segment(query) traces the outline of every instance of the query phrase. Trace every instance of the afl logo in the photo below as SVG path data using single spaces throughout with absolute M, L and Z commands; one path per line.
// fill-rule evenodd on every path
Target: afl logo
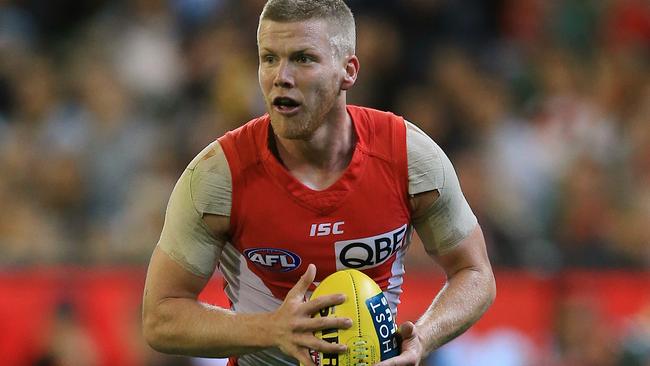
M 296 269 L 300 265 L 301 261 L 299 256 L 291 252 L 276 248 L 253 248 L 244 250 L 244 255 L 252 262 L 259 267 L 274 272 L 287 272 Z

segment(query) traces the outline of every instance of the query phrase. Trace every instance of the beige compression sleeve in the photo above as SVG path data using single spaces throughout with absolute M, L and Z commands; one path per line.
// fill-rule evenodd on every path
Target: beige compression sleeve
M 407 145 L 409 180 L 409 194 L 414 195 L 425 192 L 435 190 L 439 191 L 439 196 L 432 206 L 422 215 L 413 219 L 413 224 L 424 245 L 427 252 L 437 255 L 442 254 L 451 249 L 471 232 L 477 224 L 477 220 L 461 191 L 460 183 L 450 160 L 439 146 L 421 130 L 410 122 L 406 122 L 407 126 Z
M 208 277 L 212 274 L 219 259 L 224 243 L 223 239 L 219 239 L 214 236 L 202 218 L 205 213 L 225 216 L 229 216 L 231 208 L 231 177 L 227 161 L 219 143 L 215 141 L 198 154 L 184 171 L 175 186 L 168 204 L 164 224 L 158 246 L 177 262 L 191 272 L 202 277 Z

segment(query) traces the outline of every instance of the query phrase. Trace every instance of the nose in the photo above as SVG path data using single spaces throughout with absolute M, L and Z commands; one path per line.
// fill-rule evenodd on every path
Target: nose
M 283 60 L 279 63 L 274 80 L 273 84 L 275 87 L 286 88 L 291 88 L 295 85 L 292 71 L 291 66 L 288 62 Z

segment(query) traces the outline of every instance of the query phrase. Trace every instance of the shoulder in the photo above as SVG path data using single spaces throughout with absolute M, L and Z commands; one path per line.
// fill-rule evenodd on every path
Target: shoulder
M 266 128 L 268 128 L 270 118 L 268 114 L 263 115 L 258 117 L 250 120 L 239 127 L 235 129 L 228 131 L 217 140 L 223 143 L 223 142 L 240 141 L 240 140 L 250 138 L 255 139 L 262 135 L 266 135 Z
M 265 114 L 248 122 L 240 127 L 225 134 L 218 139 L 225 157 L 230 165 L 231 171 L 241 169 L 258 161 L 263 153 L 263 147 L 267 145 L 268 132 L 270 121 L 269 116 Z
M 432 156 L 437 160 L 440 160 L 440 155 L 444 153 L 436 142 L 424 132 L 414 124 L 408 121 L 405 121 L 406 131 L 406 140 L 408 152 L 415 157 L 423 155 Z
M 225 216 L 229 216 L 231 207 L 232 183 L 232 178 L 229 165 L 224 152 L 218 140 L 210 144 L 197 155 L 188 166 L 187 170 L 189 173 L 189 189 L 192 201 L 197 211 L 202 214 L 208 213 Z
M 405 161 L 406 157 L 404 153 L 405 149 L 405 123 L 404 118 L 391 112 L 377 110 L 371 108 L 348 105 L 347 110 L 354 122 L 355 128 L 362 146 L 368 149 L 369 153 L 382 157 L 388 161 L 397 161 L 401 163 Z
M 201 152 L 200 151 L 188 165 L 187 169 L 193 171 L 201 173 L 204 172 L 218 174 L 229 174 L 228 163 L 222 147 L 218 140 L 207 145 Z
M 446 155 L 438 145 L 425 133 L 411 122 L 406 121 L 406 138 L 409 178 L 409 194 L 415 194 L 426 191 L 443 188 L 445 181 L 445 163 Z
M 403 123 L 404 120 L 403 117 L 397 115 L 389 111 L 385 111 L 371 108 L 353 105 L 348 105 L 347 108 L 348 112 L 354 119 L 355 117 L 375 122 L 399 122 Z

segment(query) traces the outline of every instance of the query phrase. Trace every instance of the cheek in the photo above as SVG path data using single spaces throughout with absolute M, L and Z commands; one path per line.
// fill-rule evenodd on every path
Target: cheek
M 264 71 L 260 69 L 258 69 L 258 79 L 260 87 L 264 95 L 267 95 L 270 88 L 270 84 L 269 73 Z
M 337 96 L 339 92 L 340 86 L 340 81 L 337 75 L 330 75 L 327 77 L 322 79 L 319 84 L 317 92 L 320 98 L 331 99 Z
M 324 96 L 332 94 L 333 90 L 337 88 L 338 84 L 339 84 L 338 75 L 331 73 L 325 75 L 321 75 L 314 83 L 314 88 L 319 95 Z

